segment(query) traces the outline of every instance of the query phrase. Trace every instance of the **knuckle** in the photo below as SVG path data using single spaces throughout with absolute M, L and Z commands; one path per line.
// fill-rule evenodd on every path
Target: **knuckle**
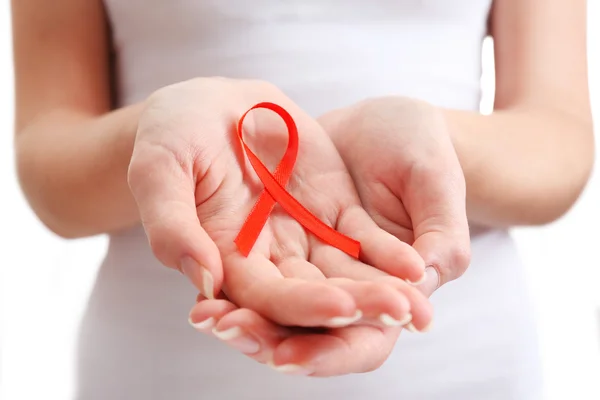
M 143 190 L 145 180 L 152 165 L 147 158 L 142 157 L 135 155 L 137 156 L 132 156 L 127 172 L 127 182 L 130 189 L 134 197 L 139 201 L 139 197 Z
M 153 253 L 159 260 L 163 261 L 166 257 L 169 246 L 168 239 L 169 236 L 167 230 L 163 225 L 152 223 L 146 223 L 142 221 L 151 249 Z
M 216 100 L 221 98 L 235 88 L 235 84 L 239 80 L 218 76 L 212 76 L 208 77 L 199 77 L 171 84 L 160 88 L 148 96 L 145 102 L 145 110 L 160 108 L 164 106 L 168 108 L 171 104 L 181 104 L 182 99 L 190 98 L 199 101 L 205 101 L 206 105 L 214 104 Z
M 457 247 L 454 251 L 454 261 L 457 266 L 464 271 L 470 263 L 471 259 L 471 250 L 469 245 L 463 245 Z
M 168 256 L 168 249 L 169 247 L 167 243 L 161 235 L 151 231 L 152 230 L 147 230 L 147 235 L 150 247 L 154 256 L 164 265 L 173 268 L 177 267 L 173 263 Z
M 191 80 L 178 83 L 170 86 L 176 88 L 179 86 L 183 86 L 193 88 L 194 90 L 208 88 L 212 89 L 216 86 L 227 86 L 232 84 L 235 80 L 230 78 L 214 75 L 216 76 L 208 76 L 192 78 Z
M 175 248 L 173 238 L 174 231 L 167 226 L 160 224 L 144 224 L 144 226 L 150 247 L 153 254 L 163 265 L 172 268 L 177 268 L 178 258 L 174 256 L 174 252 Z
M 176 268 L 184 255 L 197 253 L 199 245 L 197 241 L 192 239 L 199 237 L 198 232 L 199 224 L 194 223 L 192 217 L 195 212 L 187 203 L 176 200 L 162 202 L 148 207 L 142 207 L 145 211 L 140 213 L 142 226 L 143 226 L 152 252 L 157 259 L 167 267 Z
M 148 156 L 148 154 L 142 151 L 135 149 L 131 157 L 127 172 L 129 181 L 136 181 L 141 178 L 147 173 L 148 167 L 153 166 L 153 158 Z
M 409 285 L 406 281 L 400 278 L 393 276 L 382 276 L 375 279 L 375 282 L 380 282 L 392 288 L 396 291 L 403 291 L 412 289 L 413 287 Z
M 262 80 L 254 79 L 256 80 L 252 80 L 249 82 L 257 88 L 265 92 L 266 93 L 281 94 L 282 93 L 280 89 L 274 84 L 270 82 Z
M 450 263 L 451 273 L 450 275 L 451 279 L 456 279 L 463 275 L 467 269 L 470 263 L 471 259 L 471 251 L 469 245 L 459 244 L 455 244 L 450 250 Z
M 209 77 L 203 77 L 195 78 L 193 87 L 195 91 L 199 91 L 201 93 L 205 93 L 206 98 L 217 97 L 223 93 L 227 93 L 234 89 L 235 85 L 238 80 L 221 76 L 213 76 Z
M 241 88 L 247 96 L 247 98 L 252 98 L 256 101 L 264 101 L 267 99 L 280 103 L 288 108 L 292 102 L 279 87 L 272 83 L 267 81 L 256 79 L 250 79 L 242 82 Z

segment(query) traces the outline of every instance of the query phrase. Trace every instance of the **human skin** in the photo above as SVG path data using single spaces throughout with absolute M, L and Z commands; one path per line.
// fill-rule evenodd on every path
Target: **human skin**
M 492 227 L 547 223 L 563 215 L 575 201 L 587 181 L 593 161 L 593 139 L 588 97 L 585 52 L 585 1 L 496 0 L 492 12 L 490 30 L 495 41 L 496 61 L 496 89 L 495 112 L 489 116 L 459 110 L 441 110 L 466 181 L 467 214 L 472 222 Z M 139 209 L 128 185 L 127 174 L 144 103 L 111 112 L 109 75 L 104 13 L 100 1 L 63 0 L 51 3 L 29 0 L 12 2 L 14 36 L 17 119 L 16 148 L 20 183 L 36 214 L 54 232 L 64 237 L 80 237 L 122 229 L 140 223 Z M 314 374 L 336 374 L 371 369 L 384 359 L 396 338 L 389 334 L 381 351 L 361 354 L 359 349 L 351 354 L 355 362 L 344 364 L 341 357 L 333 360 L 337 365 L 320 364 Z M 461 268 L 450 268 L 451 258 L 433 261 L 436 274 L 430 275 L 436 284 L 460 276 Z M 207 257 L 204 263 L 214 282 L 213 291 L 219 291 L 220 267 L 213 250 L 211 257 L 207 252 L 198 252 L 197 257 Z M 200 291 L 205 288 L 201 273 L 188 273 Z M 449 247 L 459 254 L 466 254 L 458 242 Z M 381 343 L 382 337 L 372 336 L 373 343 Z M 420 254 L 429 266 L 428 254 Z M 361 178 L 355 171 L 353 175 L 355 182 Z
M 454 162 L 446 143 L 451 141 L 460 162 L 466 182 L 466 208 L 469 219 L 473 224 L 495 228 L 549 223 L 561 217 L 575 202 L 588 180 L 594 159 L 593 129 L 588 97 L 586 50 L 586 1 L 495 0 L 489 29 L 495 43 L 496 79 L 495 109 L 491 115 L 433 107 L 417 100 L 398 97 L 370 99 L 345 109 L 332 111 L 319 119 L 331 136 L 350 171 L 364 206 L 379 225 L 415 247 L 426 262 L 428 279 L 420 288 L 427 296 L 443 284 L 460 276 L 468 266 L 468 247 L 461 213 L 454 202 L 464 198 L 464 186 L 452 166 Z M 191 311 L 191 321 L 200 331 L 214 335 L 233 346 L 253 340 L 260 344 L 257 351 L 248 355 L 261 362 L 265 360 L 280 371 L 322 376 L 359 372 L 380 367 L 394 346 L 400 330 L 393 328 L 382 329 L 378 338 L 373 332 L 372 340 L 378 351 L 355 346 L 371 327 L 355 327 L 350 330 L 330 330 L 324 357 L 320 347 L 315 351 L 315 335 L 290 336 L 290 332 L 252 311 L 222 299 L 200 301 Z M 427 218 L 415 218 L 415 213 L 432 206 L 442 212 L 426 213 Z M 426 197 L 437 198 L 442 187 L 444 202 L 422 201 Z M 407 162 L 417 174 L 404 173 Z M 346 354 L 362 355 L 354 360 Z

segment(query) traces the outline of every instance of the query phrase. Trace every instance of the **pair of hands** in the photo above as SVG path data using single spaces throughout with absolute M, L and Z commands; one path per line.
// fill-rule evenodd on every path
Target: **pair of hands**
M 469 261 L 469 238 L 465 207 L 465 182 L 442 116 L 434 107 L 408 99 L 388 98 L 369 100 L 347 109 L 334 111 L 314 121 L 276 88 L 262 82 L 213 78 L 192 80 L 161 89 L 151 96 L 140 119 L 128 177 L 153 252 L 164 265 L 182 271 L 201 292 L 200 300 L 192 310 L 189 319 L 198 330 L 214 335 L 251 357 L 284 372 L 317 376 L 326 376 L 369 371 L 380 366 L 391 351 L 403 325 L 420 332 L 431 323 L 432 311 L 427 298 L 438 286 L 461 275 Z M 263 188 L 244 158 L 234 127 L 243 112 L 263 100 L 279 104 L 292 114 L 300 134 L 300 152 L 287 190 L 322 221 L 362 243 L 359 261 L 309 235 L 298 222 L 276 207 L 248 258 L 240 255 L 233 241 Z M 275 114 L 258 110 L 250 114 L 244 126 L 245 141 L 271 170 L 287 145 L 287 131 Z M 406 281 L 423 283 L 418 289 Z

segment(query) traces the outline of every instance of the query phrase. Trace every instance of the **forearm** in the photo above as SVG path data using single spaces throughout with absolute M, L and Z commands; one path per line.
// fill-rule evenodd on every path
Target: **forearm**
M 467 185 L 467 208 L 470 220 L 475 223 L 495 227 L 504 227 L 514 225 L 532 225 L 548 223 L 563 215 L 575 202 L 588 180 L 592 167 L 594 155 L 594 145 L 591 119 L 563 115 L 558 112 L 499 111 L 487 116 L 472 112 L 449 110 L 445 114 L 455 147 L 465 174 Z
M 58 111 L 39 118 L 18 133 L 15 141 L 17 156 L 17 168 L 21 186 L 35 213 L 46 226 L 60 236 L 74 238 L 117 230 L 131 226 L 139 220 L 136 207 L 127 183 L 127 170 L 133 146 L 141 105 L 136 105 L 97 117 L 85 116 L 66 111 Z

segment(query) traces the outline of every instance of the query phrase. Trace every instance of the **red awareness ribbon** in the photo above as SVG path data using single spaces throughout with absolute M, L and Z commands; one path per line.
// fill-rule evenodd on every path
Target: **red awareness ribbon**
M 279 203 L 286 212 L 295 219 L 305 228 L 324 242 L 339 249 L 355 258 L 359 258 L 360 248 L 359 242 L 338 232 L 321 221 L 287 192 L 285 188 L 291 175 L 297 157 L 299 142 L 297 126 L 289 113 L 279 105 L 268 102 L 262 102 L 254 106 L 244 113 L 238 122 L 237 131 L 240 141 L 251 164 L 264 186 L 263 190 L 235 240 L 238 249 L 244 256 L 248 256 L 276 203 Z M 289 136 L 287 149 L 272 175 L 268 169 L 252 151 L 243 140 L 243 121 L 250 111 L 261 108 L 271 110 L 279 115 L 284 121 L 287 127 Z

